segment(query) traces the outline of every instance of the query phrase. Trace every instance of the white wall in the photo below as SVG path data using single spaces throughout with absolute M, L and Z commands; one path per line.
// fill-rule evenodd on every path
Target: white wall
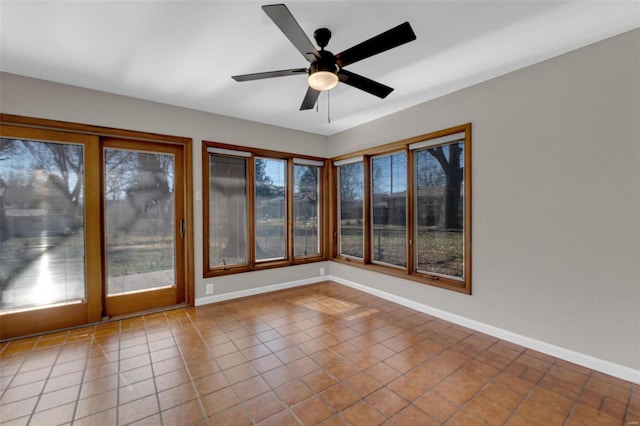
M 333 136 L 325 137 L 7 74 L 0 74 L 0 110 L 5 113 L 190 137 L 194 139 L 194 191 L 201 191 L 200 146 L 201 139 L 323 156 L 333 156 L 465 123 L 473 122 L 473 291 L 472 297 L 335 263 L 320 263 L 202 280 L 202 202 L 194 201 L 196 297 L 204 296 L 204 283 L 214 282 L 217 294 L 286 282 L 301 282 L 319 278 L 319 267 L 330 267 L 330 275 L 361 284 L 519 334 L 640 371 L 640 81 L 640 32 L 636 30 Z
M 472 121 L 473 228 L 472 237 L 473 296 L 468 296 L 335 263 L 329 269 L 333 275 L 509 331 L 640 371 L 640 30 L 635 30 L 338 134 L 329 138 L 330 157 Z
M 9 74 L 0 73 L 0 111 L 4 113 L 147 132 L 152 132 L 193 138 L 194 192 L 202 191 L 201 156 L 201 144 L 203 140 L 326 157 L 327 138 L 323 136 L 171 106 Z M 203 265 L 202 246 L 202 202 L 194 198 L 195 291 L 196 299 L 205 295 L 205 283 L 214 283 L 216 294 L 273 284 L 273 273 L 269 271 L 253 272 L 243 276 L 228 276 L 206 280 L 202 278 Z M 315 263 L 289 268 L 278 268 L 278 278 L 283 282 L 295 282 L 319 276 L 319 267 L 327 267 L 326 263 Z

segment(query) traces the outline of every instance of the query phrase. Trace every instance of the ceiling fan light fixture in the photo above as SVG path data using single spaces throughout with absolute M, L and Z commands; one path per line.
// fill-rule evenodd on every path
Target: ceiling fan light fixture
M 337 74 L 331 71 L 320 70 L 310 74 L 308 78 L 308 85 L 313 89 L 319 91 L 327 91 L 333 89 L 337 85 L 339 80 Z

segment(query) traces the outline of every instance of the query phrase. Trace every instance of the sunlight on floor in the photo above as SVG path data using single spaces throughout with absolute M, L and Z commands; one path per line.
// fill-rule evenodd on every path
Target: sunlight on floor
M 362 306 L 358 304 L 338 299 L 328 296 L 323 296 L 315 295 L 312 297 L 301 298 L 292 302 L 292 303 L 309 308 L 322 313 L 333 316 L 339 316 L 351 313 L 346 319 L 353 319 L 365 317 L 376 313 L 379 311 L 372 308 L 363 310 Z

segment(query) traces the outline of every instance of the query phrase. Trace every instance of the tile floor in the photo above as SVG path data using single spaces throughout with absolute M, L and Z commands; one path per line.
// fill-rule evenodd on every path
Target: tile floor
M 435 318 L 370 295 L 337 284 L 325 283 L 201 307 L 177 310 L 4 343 L 0 347 L 0 422 L 13 425 L 47 425 L 62 424 L 87 425 L 253 425 L 381 425 L 637 425 L 640 418 L 640 387 Z

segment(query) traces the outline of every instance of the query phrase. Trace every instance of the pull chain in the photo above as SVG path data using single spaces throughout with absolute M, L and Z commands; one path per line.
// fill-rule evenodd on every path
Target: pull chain
M 327 117 L 329 125 L 331 123 L 330 108 L 330 91 L 326 91 L 327 95 Z M 318 99 L 316 102 L 316 112 L 319 112 L 319 101 L 320 97 L 318 97 Z

